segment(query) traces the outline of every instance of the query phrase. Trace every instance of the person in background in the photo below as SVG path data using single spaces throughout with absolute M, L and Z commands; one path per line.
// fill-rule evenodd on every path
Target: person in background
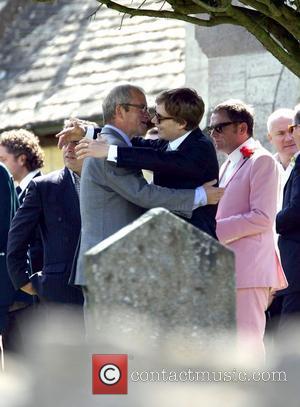
M 295 142 L 297 150 L 294 156 L 294 165 L 289 178 L 284 188 L 283 203 L 282 208 L 277 215 L 276 220 L 276 230 L 279 235 L 278 245 L 281 257 L 282 265 L 287 277 L 289 286 L 283 290 L 278 292 L 276 300 L 280 305 L 280 312 L 278 329 L 280 333 L 286 332 L 287 324 L 291 321 L 296 319 L 299 323 L 300 311 L 300 105 L 295 112 L 293 122 L 289 129 Z
M 15 181 L 18 185 L 16 188 L 20 204 L 22 206 L 27 190 L 28 186 L 31 180 L 38 176 L 42 175 L 41 170 L 44 164 L 44 153 L 40 146 L 39 139 L 31 132 L 25 129 L 16 129 L 4 132 L 0 136 L 0 161 L 4 163 L 11 173 Z M 43 248 L 39 230 L 35 229 L 32 233 L 29 244 L 29 250 L 32 274 L 33 273 L 40 271 L 43 265 Z
M 8 274 L 6 261 L 7 257 L 7 244 L 8 234 L 11 222 L 15 214 L 19 204 L 12 177 L 5 166 L 0 163 L 0 253 L 0 333 L 2 337 L 2 344 L 4 351 L 17 352 L 22 352 L 24 343 L 22 323 L 24 312 L 31 303 L 29 295 L 19 290 L 15 290 Z M 3 362 L 3 354 L 2 359 Z
M 51 309 L 53 304 L 59 304 L 67 308 L 71 305 L 79 305 L 80 310 L 84 300 L 81 290 L 69 285 L 69 280 L 80 232 L 81 225 L 79 203 L 80 178 L 83 161 L 77 160 L 74 149 L 77 142 L 70 142 L 63 147 L 64 168 L 33 179 L 29 185 L 27 193 L 23 203 L 19 209 L 12 222 L 8 238 L 7 261 L 8 270 L 15 289 L 20 289 L 31 295 L 37 294 L 40 300 L 39 308 Z M 26 253 L 31 234 L 38 226 L 40 230 L 44 249 L 44 264 L 40 273 L 36 273 L 31 276 L 26 259 Z
M 248 344 L 254 358 L 264 359 L 265 352 L 263 341 L 266 321 L 265 312 L 269 303 L 271 290 L 278 290 L 286 287 L 286 280 L 276 253 L 273 226 L 275 220 L 278 188 L 278 167 L 274 159 L 269 152 L 262 147 L 260 143 L 253 138 L 254 113 L 251 107 L 238 100 L 228 100 L 216 106 L 212 112 L 209 129 L 219 151 L 226 153 L 228 157 L 220 170 L 220 185 L 225 187 L 225 192 L 219 204 L 216 218 L 217 222 L 217 234 L 219 241 L 230 248 L 235 253 L 237 295 L 236 299 L 238 343 L 240 349 L 246 349 Z

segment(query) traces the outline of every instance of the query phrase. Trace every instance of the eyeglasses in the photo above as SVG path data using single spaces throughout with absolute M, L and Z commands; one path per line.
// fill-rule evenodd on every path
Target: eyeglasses
M 153 118 L 155 118 L 158 124 L 160 124 L 162 121 L 167 120 L 175 120 L 175 118 L 173 117 L 169 117 L 163 116 L 158 113 L 155 111 Z
M 144 113 L 148 112 L 148 108 L 147 105 L 141 104 L 124 103 L 123 103 L 120 105 L 125 106 L 135 107 L 139 109 Z
M 289 133 L 293 133 L 293 132 L 295 129 L 296 128 L 300 127 L 300 124 L 296 124 L 292 125 L 289 125 L 288 128 Z
M 240 123 L 242 122 L 236 121 L 229 121 L 227 122 L 219 123 L 213 126 L 211 126 L 207 127 L 207 130 L 210 135 L 215 131 L 218 133 L 222 133 L 224 127 L 228 126 L 232 124 Z

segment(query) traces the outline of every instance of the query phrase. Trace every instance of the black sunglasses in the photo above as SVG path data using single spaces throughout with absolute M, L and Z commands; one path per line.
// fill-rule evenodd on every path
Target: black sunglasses
M 207 132 L 211 135 L 215 130 L 218 133 L 222 133 L 224 127 L 228 126 L 232 124 L 241 123 L 240 121 L 229 121 L 227 122 L 219 123 L 213 126 L 208 126 L 207 128 Z
M 154 114 L 153 118 L 155 117 L 158 124 L 165 120 L 175 120 L 175 118 L 173 117 L 169 117 L 160 115 L 160 114 L 155 111 Z

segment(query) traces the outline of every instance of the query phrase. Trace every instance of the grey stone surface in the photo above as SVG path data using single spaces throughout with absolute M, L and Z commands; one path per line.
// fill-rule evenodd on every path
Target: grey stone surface
M 88 329 L 96 328 L 100 333 L 110 320 L 121 330 L 132 332 L 137 323 L 140 331 L 151 324 L 150 335 L 154 338 L 176 333 L 184 336 L 185 340 L 201 337 L 204 333 L 218 337 L 225 329 L 235 329 L 235 293 L 234 256 L 230 251 L 206 234 L 162 208 L 157 208 L 148 212 L 137 220 L 90 250 L 86 255 L 86 270 L 88 293 L 88 306 L 91 317 Z
M 232 25 L 223 24 L 217 26 L 208 28 L 206 27 L 196 27 L 196 38 L 206 55 L 210 58 L 218 56 L 231 56 L 241 54 L 247 54 L 255 52 L 263 52 L 264 50 L 262 46 L 251 33 L 248 32 L 245 28 Z
M 240 99 L 253 106 L 256 112 L 255 129 L 255 136 L 271 152 L 272 148 L 266 139 L 266 124 L 268 116 L 275 110 L 279 108 L 293 108 L 300 100 L 300 80 L 285 67 L 270 53 L 265 50 L 254 37 L 243 28 L 225 25 L 221 25 L 213 28 L 195 27 L 195 37 L 205 57 L 208 68 L 208 98 L 205 100 L 208 112 L 212 110 L 215 105 L 230 98 Z M 207 114 L 207 122 L 211 115 Z
M 130 18 L 104 6 L 96 12 L 99 3 L 94 0 L 57 0 L 51 3 L 26 2 L 21 0 L 10 0 L 10 10 L 0 8 L 0 130 L 15 127 L 30 126 L 39 134 L 43 134 L 52 125 L 59 131 L 65 117 L 74 116 L 100 121 L 101 117 L 101 104 L 104 97 L 112 87 L 121 82 L 131 82 L 143 87 L 147 93 L 149 105 L 153 105 L 155 96 L 163 90 L 185 85 L 185 22 L 168 19 L 163 21 L 150 17 L 140 17 Z M 151 0 L 147 5 L 156 7 L 155 1 Z

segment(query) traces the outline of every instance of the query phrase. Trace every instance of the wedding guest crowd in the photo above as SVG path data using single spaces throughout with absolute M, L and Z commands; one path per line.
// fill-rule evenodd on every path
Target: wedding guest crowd
M 180 88 L 162 92 L 156 99 L 155 114 L 150 116 L 145 93 L 141 88 L 129 84 L 116 86 L 107 95 L 103 102 L 104 128 L 78 120 L 71 121 L 57 136 L 59 147 L 63 149 L 64 168 L 44 176 L 39 171 L 43 164 L 43 157 L 37 138 L 31 133 L 21 130 L 2 133 L 0 137 L 0 160 L 6 165 L 21 189 L 19 193 L 20 209 L 15 213 L 17 204 L 14 186 L 5 167 L 0 167 L 1 197 L 5 196 L 2 218 L 6 221 L 1 242 L 1 304 L 0 327 L 5 349 L 10 350 L 9 340 L 18 325 L 8 322 L 12 311 L 27 301 L 15 299 L 17 292 L 32 301 L 34 295 L 39 299 L 38 307 L 59 303 L 83 307 L 83 295 L 87 291 L 84 270 L 84 252 L 139 217 L 148 208 L 163 206 L 219 241 L 235 252 L 237 328 L 239 347 L 247 343 L 254 355 L 264 358 L 265 312 L 274 298 L 274 312 L 270 312 L 271 318 L 280 318 L 279 329 L 293 316 L 298 316 L 300 309 L 300 279 L 298 270 L 300 231 L 300 109 L 280 109 L 272 113 L 266 121 L 268 138 L 276 150 L 274 157 L 254 138 L 254 110 L 240 100 L 227 100 L 213 108 L 206 136 L 198 127 L 204 113 L 204 101 L 193 89 Z M 36 266 L 34 252 L 39 236 L 43 249 L 40 264 Z M 215 147 L 228 156 L 219 172 Z M 159 138 L 141 138 L 154 124 Z M 148 183 L 142 175 L 141 169 L 153 171 L 153 183 Z M 279 252 L 275 238 L 275 219 L 279 242 Z

